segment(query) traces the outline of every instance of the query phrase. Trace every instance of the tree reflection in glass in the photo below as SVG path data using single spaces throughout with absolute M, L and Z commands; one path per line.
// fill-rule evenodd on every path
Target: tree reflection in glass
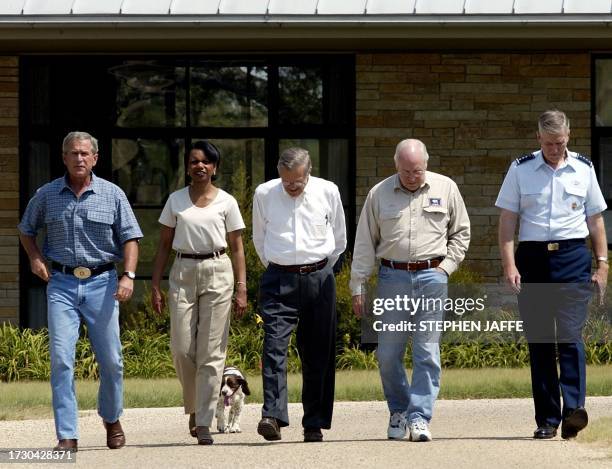
M 268 123 L 267 85 L 268 75 L 266 67 L 254 66 L 228 66 L 205 63 L 198 63 L 191 68 L 191 85 L 190 89 L 191 121 L 192 126 L 219 127 L 227 126 L 244 127 L 265 127 Z
M 288 66 L 279 67 L 279 124 L 323 124 L 323 92 L 322 71 L 320 67 Z
M 121 64 L 110 68 L 109 72 L 115 77 L 117 86 L 116 97 L 116 115 L 115 122 L 118 127 L 128 128 L 139 127 L 176 127 L 185 125 L 186 96 L 185 79 L 185 67 L 164 64 L 154 61 L 126 61 Z

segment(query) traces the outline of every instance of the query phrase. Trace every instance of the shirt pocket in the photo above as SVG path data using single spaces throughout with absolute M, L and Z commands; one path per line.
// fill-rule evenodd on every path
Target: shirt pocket
M 564 187 L 563 200 L 563 207 L 567 213 L 582 213 L 587 192 L 587 188 L 581 183 L 576 184 L 575 182 L 564 182 L 563 187 Z
M 532 209 L 536 207 L 541 204 L 545 205 L 546 203 L 543 192 L 537 188 L 535 189 L 527 189 L 521 192 L 520 199 L 520 209 Z
M 380 213 L 380 223 L 381 239 L 393 241 L 400 238 L 402 231 L 401 219 L 403 214 L 403 210 L 382 210 Z
M 322 240 L 326 239 L 327 235 L 328 223 L 328 217 L 324 215 L 317 214 L 311 218 L 310 222 L 307 226 L 307 230 L 311 232 L 308 234 L 311 239 L 316 240 Z
M 448 208 L 440 205 L 429 205 L 422 208 L 423 212 L 422 214 L 425 230 L 430 233 L 446 233 L 448 225 Z
M 112 225 L 114 221 L 114 216 L 112 212 L 109 212 L 97 210 L 87 210 L 87 214 L 86 216 L 89 221 Z

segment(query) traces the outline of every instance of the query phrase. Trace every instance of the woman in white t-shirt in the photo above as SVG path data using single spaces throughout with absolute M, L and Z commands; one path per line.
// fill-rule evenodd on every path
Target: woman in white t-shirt
M 190 185 L 171 194 L 160 216 L 160 240 L 154 263 L 152 282 L 152 305 L 159 314 L 163 309 L 160 281 L 172 247 L 177 252 L 169 277 L 168 305 L 171 317 L 171 348 L 177 374 L 182 386 L 185 412 L 189 416 L 189 432 L 202 444 L 213 444 L 210 429 L 215 411 L 226 355 L 232 297 L 236 284 L 235 311 L 239 318 L 246 310 L 246 270 L 241 232 L 245 227 L 236 199 L 213 184 L 220 161 L 219 150 L 208 141 L 198 141 L 193 146 L 188 157 L 188 174 L 192 180 Z M 231 248 L 232 260 L 225 253 L 228 239 Z

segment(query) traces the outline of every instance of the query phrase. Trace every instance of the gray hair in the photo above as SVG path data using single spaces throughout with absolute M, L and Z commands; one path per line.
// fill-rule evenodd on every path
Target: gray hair
M 62 145 L 62 149 L 63 153 L 67 152 L 72 141 L 77 140 L 81 141 L 84 140 L 90 140 L 93 154 L 98 154 L 98 140 L 90 134 L 86 132 L 77 131 L 73 131 L 68 133 L 64 139 Z
M 544 133 L 552 135 L 556 135 L 570 132 L 570 121 L 564 112 L 556 109 L 550 109 L 552 110 L 547 110 L 540 115 L 538 121 L 538 129 L 540 133 Z
M 309 174 L 311 170 L 312 166 L 308 150 L 297 147 L 292 147 L 284 150 L 281 154 L 278 161 L 277 168 L 278 169 L 284 168 L 290 171 L 297 167 L 306 166 L 307 172 Z
M 420 147 L 423 157 L 425 163 L 428 161 L 429 157 L 426 146 L 422 141 L 415 139 L 405 139 L 400 141 L 396 147 L 394 157 L 394 161 L 397 166 L 398 163 L 399 155 L 405 147 L 416 144 Z

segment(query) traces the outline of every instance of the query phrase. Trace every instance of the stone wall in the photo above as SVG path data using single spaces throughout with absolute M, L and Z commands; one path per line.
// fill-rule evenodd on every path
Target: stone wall
M 568 113 L 572 125 L 570 149 L 590 155 L 590 56 L 585 53 L 463 53 L 459 54 L 431 53 L 381 53 L 377 54 L 357 54 L 357 183 L 357 214 L 359 214 L 367 192 L 376 183 L 394 173 L 393 156 L 395 145 L 404 138 L 418 138 L 426 143 L 430 156 L 429 169 L 452 177 L 459 185 L 470 214 L 472 225 L 472 238 L 466 264 L 492 281 L 501 273 L 497 243 L 497 210 L 494 203 L 506 170 L 513 159 L 538 148 L 535 134 L 539 113 L 550 107 L 556 107 Z
M 18 57 L 0 57 L 0 323 L 7 322 L 17 323 L 19 316 L 19 247 L 16 226 L 18 222 L 19 210 L 19 167 L 18 148 L 19 144 L 18 97 Z

